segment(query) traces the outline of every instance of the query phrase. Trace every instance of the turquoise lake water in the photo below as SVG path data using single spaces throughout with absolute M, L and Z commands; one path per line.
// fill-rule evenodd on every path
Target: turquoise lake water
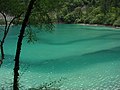
M 20 63 L 21 66 L 20 71 L 20 75 L 22 75 L 20 78 L 20 85 L 21 85 L 28 88 L 32 87 L 36 87 L 43 83 L 48 83 L 55 80 L 57 81 L 61 80 L 61 81 L 60 85 L 58 85 L 61 89 L 62 90 L 119 90 L 120 88 L 120 29 L 111 28 L 107 27 L 99 26 L 85 26 L 77 24 L 56 24 L 54 30 L 52 33 L 44 32 L 39 32 L 37 35 L 39 40 L 35 43 L 34 44 L 30 44 L 26 43 L 26 38 L 24 39 L 22 49 Z M 13 67 L 14 57 L 16 45 L 18 34 L 20 28 L 18 27 L 12 27 L 10 32 L 6 40 L 5 45 L 5 55 L 6 57 L 2 66 L 0 69 L 0 86 L 6 85 L 12 82 L 13 74 Z M 0 39 L 2 35 L 0 31 Z

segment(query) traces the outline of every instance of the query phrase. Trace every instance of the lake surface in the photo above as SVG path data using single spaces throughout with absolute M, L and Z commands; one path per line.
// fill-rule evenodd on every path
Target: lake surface
M 107 27 L 99 26 L 85 26 L 77 24 L 56 24 L 53 32 L 51 33 L 40 31 L 37 35 L 39 40 L 35 43 L 28 44 L 26 38 L 24 39 L 22 49 L 20 61 L 21 68 L 20 69 L 20 86 L 23 86 L 28 88 L 32 87 L 36 87 L 44 83 L 51 83 L 49 82 L 54 81 L 61 82 L 56 85 L 53 86 L 61 88 L 61 90 L 119 90 L 120 88 L 120 29 L 116 29 Z M 6 57 L 2 66 L 0 69 L 0 82 L 2 86 L 3 86 L 7 85 L 12 82 L 13 74 L 13 67 L 15 51 L 17 41 L 18 33 L 20 29 L 20 27 L 12 27 L 10 32 L 6 40 L 5 45 L 5 51 Z M 0 39 L 2 35 L 0 31 Z

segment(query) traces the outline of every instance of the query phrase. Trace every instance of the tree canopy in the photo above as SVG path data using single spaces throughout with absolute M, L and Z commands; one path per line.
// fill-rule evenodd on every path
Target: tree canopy
M 32 25 L 37 25 L 41 27 L 42 28 L 44 27 L 50 30 L 51 30 L 52 26 L 52 20 L 49 14 L 51 13 L 49 12 L 56 12 L 54 11 L 58 8 L 55 6 L 59 5 L 62 0 L 56 0 L 58 1 L 53 0 L 49 1 L 50 0 L 40 0 L 42 1 L 34 0 L 28 0 L 24 1 L 18 0 L 10 0 L 7 2 L 8 1 L 4 2 L 6 1 L 1 1 L 1 7 L 0 11 L 3 15 L 5 17 L 5 21 L 7 22 L 6 18 L 5 14 L 12 16 L 21 15 L 22 12 L 22 23 L 18 39 L 16 51 L 14 67 L 14 75 L 13 86 L 13 90 L 19 90 L 19 85 L 18 81 L 19 75 L 19 65 L 21 49 L 22 44 L 22 40 L 23 40 L 26 29 L 26 28 L 29 24 Z M 6 37 L 7 34 L 9 30 L 9 28 L 6 30 L 5 28 L 5 31 L 4 35 L 3 40 L 4 42 L 4 38 L 5 36 Z M 7 25 L 7 24 L 6 22 L 6 27 Z M 3 42 L 1 42 L 1 43 L 5 43 Z M 26 7 L 27 5 L 27 9 Z M 5 8 L 2 8 L 3 7 Z M 14 18 L 13 19 L 14 21 Z M 10 23 L 11 25 L 11 22 Z M 2 47 L 2 44 L 1 45 Z M 7 33 L 6 32 L 7 31 Z

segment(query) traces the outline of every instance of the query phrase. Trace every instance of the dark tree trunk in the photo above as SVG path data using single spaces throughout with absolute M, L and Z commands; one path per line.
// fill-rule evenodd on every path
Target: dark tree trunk
M 0 42 L 1 55 L 1 62 L 4 58 L 4 51 L 3 44 L 4 46 L 4 41 L 7 35 L 7 32 L 6 34 L 8 24 L 7 23 L 7 18 L 5 13 L 1 12 L 0 13 L 1 13 L 3 17 L 5 22 L 4 35 L 1 41 Z
M 4 58 L 4 50 L 2 41 L 0 45 L 1 53 L 1 60 L 5 59 Z
M 0 45 L 1 53 L 1 60 L 5 59 L 4 58 L 4 54 L 5 56 L 4 51 L 4 42 L 7 35 L 7 33 L 4 33 L 4 36 L 2 40 Z
M 14 79 L 13 86 L 13 90 L 19 90 L 19 83 L 18 82 L 19 74 L 18 70 L 19 72 L 19 64 L 20 54 L 21 50 L 22 42 L 24 35 L 25 29 L 30 15 L 33 7 L 34 3 L 36 0 L 31 0 L 28 6 L 27 13 L 26 11 L 25 17 L 23 21 L 22 25 L 19 36 L 17 44 L 17 46 L 15 58 L 14 72 Z

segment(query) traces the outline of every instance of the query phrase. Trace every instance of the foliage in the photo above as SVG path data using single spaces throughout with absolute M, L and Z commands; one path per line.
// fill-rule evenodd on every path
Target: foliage
M 105 19 L 103 14 L 98 14 L 94 17 L 93 18 L 90 22 L 92 24 L 100 24 L 104 23 L 104 19 Z
M 116 19 L 113 25 L 116 26 L 120 26 L 120 17 L 118 17 L 117 20 Z
M 108 13 L 105 20 L 104 24 L 110 25 L 114 25 L 112 24 L 114 23 L 116 19 L 116 15 L 113 13 Z
M 30 43 L 32 42 L 33 43 L 37 41 L 38 39 L 36 33 L 37 35 L 37 31 L 34 31 L 31 26 L 28 26 L 26 29 L 25 35 L 27 39 L 27 42 Z
M 62 7 L 60 12 L 58 14 L 57 12 L 58 21 L 60 21 L 64 23 L 83 23 L 92 24 L 90 23 L 95 24 L 106 24 L 113 25 L 113 24 L 118 17 L 119 17 L 120 13 L 120 0 L 71 0 L 69 1 L 65 1 L 65 2 Z
M 75 20 L 75 16 L 73 12 L 72 12 L 68 14 L 64 17 L 64 21 L 67 23 L 73 23 Z
M 0 11 L 1 11 L 11 16 L 15 16 L 20 14 L 20 13 L 25 11 L 26 6 L 25 6 L 24 2 L 23 2 L 20 0 L 0 0 Z

